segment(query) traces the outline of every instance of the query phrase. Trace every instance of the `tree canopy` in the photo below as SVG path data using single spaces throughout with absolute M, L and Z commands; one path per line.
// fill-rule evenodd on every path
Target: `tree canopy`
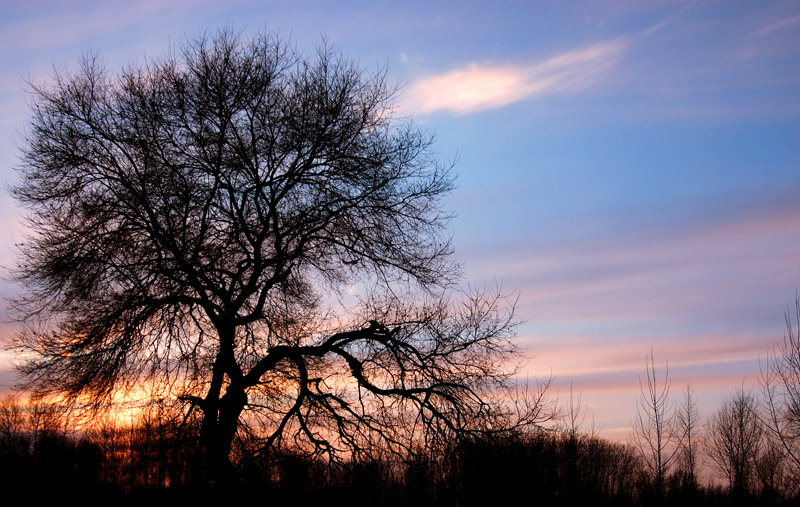
M 289 445 L 302 452 L 340 457 L 381 449 L 402 454 L 459 432 L 504 428 L 532 422 L 542 415 L 540 399 L 509 403 L 515 354 L 513 305 L 497 293 L 459 292 L 460 270 L 453 260 L 442 199 L 454 186 L 451 171 L 433 154 L 431 134 L 394 116 L 395 89 L 387 85 L 385 71 L 367 72 L 325 45 L 309 58 L 267 32 L 251 38 L 224 31 L 190 40 L 163 56 L 114 74 L 96 57 L 83 58 L 78 72 L 56 71 L 52 84 L 35 86 L 31 121 L 23 138 L 19 180 L 11 192 L 27 210 L 29 236 L 21 247 L 17 276 L 28 292 L 14 303 L 27 325 L 15 343 L 29 358 L 20 368 L 30 388 L 102 408 L 120 393 L 145 386 L 154 396 L 173 397 L 203 412 L 202 436 L 212 478 L 219 479 L 228 466 L 233 438 L 244 431 L 260 441 L 258 452 Z M 357 286 L 357 303 L 346 294 Z

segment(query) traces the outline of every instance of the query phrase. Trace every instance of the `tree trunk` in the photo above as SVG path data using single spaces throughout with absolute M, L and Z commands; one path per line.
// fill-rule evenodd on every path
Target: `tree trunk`
M 235 361 L 233 351 L 235 328 L 231 325 L 217 325 L 220 348 L 213 367 L 211 384 L 203 405 L 204 415 L 201 430 L 201 440 L 205 448 L 206 468 L 207 478 L 212 486 L 225 488 L 233 484 L 236 480 L 235 470 L 230 460 L 230 454 L 233 440 L 237 430 L 239 417 L 247 401 L 241 371 Z M 230 382 L 222 395 L 222 387 L 226 375 Z
M 225 488 L 236 482 L 236 475 L 230 456 L 233 440 L 237 430 L 239 417 L 247 401 L 247 397 L 243 390 L 229 386 L 225 394 L 213 408 L 204 410 L 204 415 L 201 432 L 201 439 L 205 452 L 207 478 L 212 485 Z

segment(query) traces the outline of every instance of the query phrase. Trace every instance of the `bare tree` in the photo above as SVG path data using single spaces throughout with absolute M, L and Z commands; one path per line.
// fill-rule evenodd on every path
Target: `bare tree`
M 755 470 L 761 486 L 760 496 L 771 500 L 792 498 L 797 496 L 797 489 L 796 485 L 798 478 L 787 470 L 787 462 L 785 449 L 778 440 L 765 436 L 761 451 L 756 460 Z
M 771 434 L 784 448 L 786 457 L 795 477 L 800 477 L 800 334 L 800 296 L 797 296 L 794 313 L 786 312 L 786 331 L 783 341 L 775 345 L 771 354 L 768 358 L 766 368 L 762 370 L 761 380 L 765 402 L 765 417 L 767 426 Z
M 558 428 L 568 439 L 576 440 L 579 436 L 584 436 L 584 424 L 587 416 L 587 408 L 582 405 L 582 396 L 579 392 L 576 396 L 573 391 L 573 384 L 570 382 L 569 396 L 569 400 L 567 405 L 559 415 L 560 421 Z M 595 437 L 599 434 L 599 430 L 595 426 L 593 416 L 591 426 L 586 432 L 586 436 L 591 437 Z
M 633 422 L 633 442 L 649 471 L 655 487 L 655 492 L 660 499 L 664 496 L 665 480 L 669 471 L 678 455 L 681 440 L 673 433 L 675 416 L 674 407 L 669 397 L 670 384 L 668 363 L 666 366 L 663 380 L 658 378 L 652 351 L 646 358 L 646 384 L 640 379 L 640 387 L 641 393 L 637 406 L 637 415 Z
M 77 73 L 56 72 L 53 85 L 34 87 L 33 118 L 26 134 L 15 197 L 29 210 L 29 237 L 22 248 L 18 278 L 29 290 L 15 305 L 28 325 L 16 344 L 32 358 L 21 367 L 29 385 L 42 393 L 65 395 L 70 401 L 100 407 L 137 388 L 186 401 L 204 413 L 201 432 L 212 481 L 230 478 L 232 442 L 241 431 L 261 440 L 260 453 L 289 445 L 298 452 L 335 458 L 383 449 L 401 454 L 464 431 L 495 430 L 532 422 L 542 413 L 535 398 L 510 403 L 501 394 L 513 389 L 513 305 L 498 293 L 456 295 L 460 271 L 452 259 L 441 198 L 454 187 L 450 171 L 432 155 L 430 135 L 392 117 L 394 90 L 386 84 L 384 72 L 367 73 L 325 46 L 309 59 L 266 33 L 249 40 L 226 31 L 191 41 L 157 59 L 113 76 L 95 56 L 83 60 Z M 352 288 L 360 288 L 359 305 L 345 297 Z
M 675 424 L 675 432 L 680 442 L 677 459 L 678 472 L 682 485 L 687 488 L 693 490 L 697 488 L 698 482 L 697 472 L 699 467 L 700 445 L 698 432 L 698 424 L 699 416 L 693 388 L 688 384 L 684 392 L 683 401 L 676 411 Z
M 31 434 L 26 414 L 19 400 L 15 397 L 7 395 L 0 398 L 0 459 L 12 461 L 8 458 L 16 459 L 29 453 L 31 444 L 30 440 Z
M 758 412 L 758 404 L 754 396 L 738 388 L 733 397 L 726 400 L 707 425 L 707 453 L 718 471 L 728 482 L 731 492 L 736 496 L 747 495 L 753 492 L 757 461 L 763 445 L 764 430 Z

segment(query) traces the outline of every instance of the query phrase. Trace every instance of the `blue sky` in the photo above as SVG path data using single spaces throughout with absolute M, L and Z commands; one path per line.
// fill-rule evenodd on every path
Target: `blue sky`
M 465 264 L 466 281 L 476 285 L 496 283 L 519 294 L 520 342 L 530 358 L 530 376 L 554 375 L 563 398 L 571 381 L 606 436 L 624 439 L 633 416 L 646 355 L 653 349 L 658 366 L 669 360 L 675 397 L 687 382 L 693 383 L 707 417 L 735 387 L 757 383 L 759 361 L 783 334 L 783 316 L 800 285 L 800 1 L 371 2 L 247 1 L 10 2 L 0 1 L 0 182 L 12 182 L 19 135 L 29 114 L 25 81 L 47 82 L 53 66 L 74 68 L 79 57 L 91 50 L 100 53 L 111 70 L 158 55 L 170 44 L 225 25 L 251 33 L 265 28 L 293 41 L 300 49 L 311 53 L 324 37 L 365 68 L 387 67 L 389 78 L 401 86 L 397 113 L 436 133 L 436 148 L 443 160 L 455 160 L 459 187 L 448 199 L 457 258 Z M 22 240 L 18 210 L 6 193 L 0 195 L 0 265 L 13 266 L 13 244 Z M 5 357 L 0 389 L 12 382 Z M 15 294 L 16 287 L 1 281 L 3 295 Z M 0 333 L 8 337 L 12 326 L 0 324 Z

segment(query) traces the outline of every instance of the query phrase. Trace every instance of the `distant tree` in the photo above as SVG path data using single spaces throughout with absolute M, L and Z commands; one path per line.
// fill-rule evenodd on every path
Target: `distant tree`
M 765 402 L 765 419 L 770 433 L 783 447 L 787 464 L 792 471 L 792 475 L 797 478 L 794 487 L 796 496 L 800 496 L 800 334 L 800 297 L 797 298 L 793 312 L 785 312 L 786 330 L 783 340 L 775 345 L 771 354 L 768 358 L 766 367 L 762 372 L 761 379 Z
M 670 469 L 677 458 L 681 440 L 674 432 L 675 411 L 674 406 L 669 397 L 670 383 L 668 365 L 666 366 L 663 381 L 657 375 L 652 351 L 646 358 L 646 384 L 640 379 L 640 388 L 641 394 L 638 400 L 636 417 L 633 422 L 632 440 L 650 474 L 659 501 L 664 498 L 666 478 Z
M 757 477 L 760 483 L 760 497 L 766 501 L 776 502 L 776 500 L 783 500 L 797 496 L 796 484 L 797 478 L 787 470 L 786 452 L 782 446 L 776 439 L 765 436 L 761 451 L 756 460 L 755 469 Z
M 401 455 L 466 431 L 498 430 L 534 422 L 541 413 L 540 399 L 508 399 L 515 360 L 513 305 L 498 293 L 457 295 L 458 266 L 453 262 L 441 200 L 454 186 L 450 171 L 433 156 L 429 134 L 393 118 L 394 90 L 386 85 L 384 72 L 367 73 L 324 46 L 309 59 L 266 33 L 249 40 L 226 31 L 186 43 L 161 58 L 112 76 L 96 57 L 85 58 L 77 73 L 55 72 L 53 85 L 34 87 L 32 119 L 25 137 L 14 197 L 28 209 L 29 236 L 21 248 L 18 276 L 29 292 L 14 303 L 26 326 L 16 345 L 30 358 L 20 367 L 30 387 L 42 394 L 63 395 L 70 401 L 99 408 L 136 389 L 146 389 L 161 397 L 175 396 L 203 412 L 201 435 L 212 483 L 231 478 L 231 450 L 237 433 L 260 439 L 259 453 L 286 448 L 312 456 L 323 454 L 333 459 L 367 454 L 379 448 Z M 359 305 L 346 295 L 358 287 Z
M 10 468 L 13 461 L 19 462 L 23 457 L 27 457 L 30 452 L 31 441 L 30 440 L 31 433 L 29 430 L 28 419 L 24 410 L 19 400 L 15 397 L 8 395 L 0 399 L 0 456 Z
M 757 460 L 762 450 L 764 431 L 758 411 L 758 403 L 754 396 L 738 388 L 734 395 L 727 399 L 707 424 L 707 454 L 720 474 L 727 480 L 731 493 L 737 498 L 752 494 L 755 486 Z
M 691 490 L 696 490 L 698 486 L 698 475 L 700 452 L 700 442 L 698 432 L 699 415 L 693 388 L 687 384 L 682 403 L 676 411 L 675 420 L 675 432 L 680 443 L 676 461 L 677 471 L 682 487 Z
M 584 425 L 587 415 L 587 411 L 586 407 L 582 406 L 582 398 L 581 394 L 575 395 L 573 391 L 573 386 L 570 382 L 569 398 L 567 406 L 558 414 L 560 421 L 557 429 L 571 439 L 576 439 L 584 434 Z M 599 432 L 592 421 L 591 427 L 586 431 L 589 436 L 596 436 Z
M 453 505 L 514 505 L 523 497 L 529 505 L 633 505 L 642 471 L 642 464 L 635 449 L 629 445 L 604 440 L 595 436 L 580 434 L 573 438 L 570 434 L 546 431 L 512 433 L 493 438 L 477 438 L 465 441 L 457 452 L 456 466 L 448 479 L 459 486 Z
M 24 400 L 17 397 L 7 396 L 0 399 L 0 487 L 5 491 L 32 491 L 39 488 L 35 493 L 37 499 L 47 502 L 57 498 L 66 487 L 95 489 L 101 482 L 100 471 L 102 458 L 98 447 L 86 435 L 66 430 L 64 408 L 39 400 Z M 41 488 L 42 477 L 47 477 L 47 488 Z

